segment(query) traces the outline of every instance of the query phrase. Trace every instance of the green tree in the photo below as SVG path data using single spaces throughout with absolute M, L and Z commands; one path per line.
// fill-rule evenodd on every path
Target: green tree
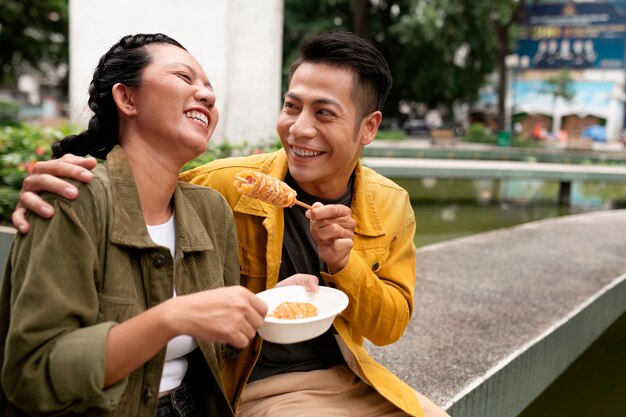
M 284 61 L 287 66 L 296 55 L 298 45 L 302 39 L 325 30 L 350 30 L 369 40 L 381 50 L 389 63 L 394 79 L 394 85 L 386 104 L 385 113 L 391 116 L 398 115 L 400 101 L 425 104 L 429 107 L 444 106 L 449 108 L 456 102 L 474 101 L 488 74 L 495 70 L 497 45 L 492 30 L 490 18 L 493 3 L 488 0 L 459 0 L 455 1 L 435 0 L 285 0 Z
M 545 79 L 539 90 L 539 94 L 546 94 L 552 96 L 553 116 L 553 120 L 556 120 L 556 107 L 558 99 L 562 99 L 567 102 L 571 102 L 575 98 L 574 81 L 569 70 L 567 69 L 562 69 L 557 73 L 552 75 Z M 556 134 L 557 127 L 556 123 L 553 123 L 553 129 Z
M 496 43 L 496 63 L 498 70 L 498 99 L 497 103 L 498 123 L 498 129 L 504 130 L 506 123 L 506 111 L 505 107 L 508 81 L 506 63 L 505 65 L 506 56 L 510 54 L 514 50 L 518 32 L 523 22 L 526 4 L 526 0 L 491 0 L 489 16 L 490 22 L 489 28 Z
M 68 61 L 68 0 L 0 0 L 0 66 L 2 70 L 0 77 L 0 85 L 14 86 L 18 77 L 23 74 L 28 73 L 40 77 L 40 80 L 45 82 L 47 73 Z
M 440 0 L 436 1 L 414 0 L 408 2 L 407 7 L 401 9 L 402 16 L 388 28 L 391 36 L 384 48 L 392 50 L 388 54 L 391 58 L 397 89 L 394 93 L 397 100 L 414 100 L 424 103 L 430 108 L 442 105 L 450 108 L 456 101 L 465 102 L 472 101 L 477 97 L 479 89 L 484 85 L 486 78 L 495 68 L 494 52 L 496 46 L 489 28 L 489 5 L 488 1 L 466 0 L 450 1 Z

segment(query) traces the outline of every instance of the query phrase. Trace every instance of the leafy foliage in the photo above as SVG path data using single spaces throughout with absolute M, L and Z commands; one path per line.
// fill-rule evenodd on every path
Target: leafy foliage
M 442 104 L 449 107 L 456 101 L 471 101 L 475 99 L 486 78 L 495 68 L 495 45 L 493 37 L 489 31 L 489 8 L 487 2 L 462 0 L 454 2 L 417 0 L 409 2 L 413 4 L 405 9 L 405 14 L 388 28 L 396 49 L 389 55 L 394 57 L 392 63 L 396 80 L 396 92 L 398 100 L 418 101 L 426 104 L 430 109 Z
M 392 129 L 388 130 L 379 129 L 377 132 L 375 139 L 378 140 L 401 140 L 406 138 L 406 133 L 402 130 L 396 130 Z
M 243 156 L 274 151 L 280 149 L 282 145 L 277 139 L 275 142 L 261 143 L 252 146 L 245 142 L 240 145 L 233 145 L 226 143 L 218 145 L 209 144 L 209 147 L 206 152 L 195 159 L 187 163 L 181 170 L 184 171 L 198 167 L 214 160 L 224 158 L 236 156 Z
M 575 98 L 574 81 L 569 70 L 563 69 L 557 73 L 548 77 L 543 83 L 542 87 L 540 88 L 539 93 L 551 95 L 554 100 L 561 98 L 568 102 L 572 101 Z
M 61 130 L 24 125 L 0 127 L 0 223 L 10 223 L 10 216 L 18 200 L 19 194 L 23 180 L 29 173 L 36 161 L 50 159 L 52 155 L 50 146 L 53 142 L 61 139 L 68 134 L 72 133 L 69 126 Z
M 11 125 L 18 123 L 19 111 L 19 105 L 15 101 L 6 99 L 0 99 L 0 126 Z
M 0 85 L 15 85 L 15 81 L 19 75 L 26 72 L 38 74 L 44 79 L 47 73 L 61 64 L 68 63 L 68 0 L 0 0 L 0 46 Z
M 285 84 L 288 67 L 297 54 L 297 46 L 305 38 L 327 30 L 346 30 L 355 31 L 356 26 L 365 28 L 366 32 L 363 36 L 379 48 L 386 57 L 394 78 L 394 86 L 386 103 L 385 114 L 392 116 L 397 115 L 400 102 L 424 103 L 431 108 L 441 105 L 449 107 L 457 101 L 471 101 L 475 99 L 488 74 L 492 73 L 497 64 L 497 44 L 491 30 L 492 2 L 485 0 L 459 0 L 454 2 L 441 0 L 384 0 L 367 2 L 367 22 L 357 22 L 354 11 L 355 2 L 348 0 L 285 0 L 284 49 L 283 47 Z M 515 1 L 501 1 L 500 3 L 515 3 Z
M 23 181 L 37 161 L 47 160 L 52 157 L 51 144 L 56 141 L 68 135 L 77 133 L 78 128 L 69 125 L 61 129 L 44 128 L 30 125 L 0 127 L 0 224 L 10 224 L 10 217 L 19 198 L 19 193 Z M 208 151 L 186 165 L 183 170 L 190 169 L 220 158 L 273 151 L 280 148 L 280 141 L 276 141 L 253 146 L 245 144 L 234 146 L 228 144 L 216 145 L 210 145 Z
M 496 136 L 490 133 L 487 129 L 483 124 L 476 123 L 470 125 L 467 132 L 463 138 L 465 142 L 477 143 L 496 144 Z

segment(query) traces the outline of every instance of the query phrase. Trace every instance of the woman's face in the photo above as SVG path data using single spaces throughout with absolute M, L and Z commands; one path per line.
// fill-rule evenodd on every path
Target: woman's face
M 219 114 L 215 104 L 216 99 L 213 88 L 200 64 L 187 51 L 170 44 L 158 43 L 145 46 L 153 61 L 144 69 L 140 86 L 133 90 L 133 96 L 135 112 L 130 121 L 135 127 L 132 132 L 148 145 L 148 149 L 156 152 L 160 155 L 173 158 L 183 164 L 206 151 L 206 147 L 219 119 Z

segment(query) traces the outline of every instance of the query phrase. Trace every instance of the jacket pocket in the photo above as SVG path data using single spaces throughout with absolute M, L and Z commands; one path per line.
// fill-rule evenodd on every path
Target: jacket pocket
M 378 272 L 386 263 L 389 256 L 389 246 L 383 246 L 359 245 L 358 247 L 355 245 L 355 250 L 365 262 L 374 273 Z
M 112 321 L 120 323 L 133 317 L 140 313 L 142 310 L 135 300 L 127 298 L 112 296 L 105 294 L 98 294 L 99 302 L 99 306 L 98 321 L 101 322 Z

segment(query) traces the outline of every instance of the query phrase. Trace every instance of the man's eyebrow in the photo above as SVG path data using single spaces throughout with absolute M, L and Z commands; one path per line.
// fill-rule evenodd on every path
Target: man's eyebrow
M 332 105 L 336 107 L 342 108 L 341 104 L 335 100 L 330 98 L 318 98 L 313 101 L 313 104 L 319 105 L 320 104 L 327 104 Z M 295 100 L 301 101 L 302 99 L 296 94 L 292 92 L 288 92 L 285 94 L 285 98 L 291 98 Z

